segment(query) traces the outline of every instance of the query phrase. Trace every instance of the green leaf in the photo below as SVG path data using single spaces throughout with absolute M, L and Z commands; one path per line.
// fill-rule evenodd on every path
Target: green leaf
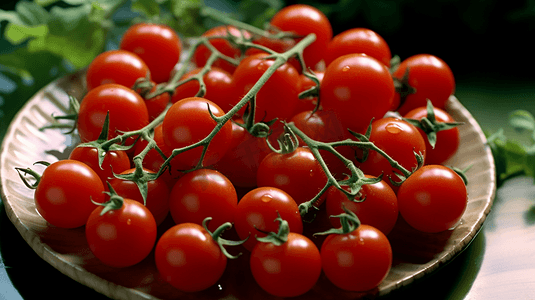
M 34 3 L 43 7 L 45 7 L 60 1 L 61 0 L 34 0 Z M 63 1 L 66 2 L 68 1 Z
M 48 32 L 48 26 L 43 24 L 41 25 L 31 26 L 21 25 L 14 23 L 9 23 L 6 28 L 4 35 L 7 41 L 8 41 L 12 44 L 16 45 L 21 43 L 29 39 L 34 38 L 44 37 Z
M 512 127 L 516 130 L 521 132 L 526 130 L 531 132 L 535 132 L 535 120 L 532 114 L 527 111 L 523 110 L 517 110 L 513 112 L 512 112 L 509 117 L 509 122 Z
M 158 2 L 155 0 L 134 0 L 131 7 L 132 11 L 136 11 L 141 13 L 147 16 L 148 17 L 152 17 L 160 15 L 160 8 Z
M 20 19 L 18 14 L 14 11 L 5 11 L 0 9 L 0 21 L 7 21 L 11 23 L 20 24 L 24 24 L 22 20 Z
M 525 172 L 526 170 L 525 166 L 527 166 L 527 153 L 525 148 L 521 145 L 515 141 L 507 140 L 504 146 L 504 150 L 505 158 L 507 162 L 505 174 L 501 176 L 509 176 L 521 172 Z
M 29 25 L 33 25 L 46 24 L 48 20 L 48 12 L 41 6 L 35 3 L 26 1 L 19 1 L 15 7 L 15 11 L 18 13 L 19 17 L 25 24 Z
M 202 22 L 203 18 L 200 13 L 201 9 L 203 6 L 203 0 L 170 0 L 168 6 L 174 20 L 162 18 L 167 22 L 164 22 L 168 24 L 183 35 L 186 36 L 197 36 L 202 34 L 205 30 L 204 26 L 202 26 Z

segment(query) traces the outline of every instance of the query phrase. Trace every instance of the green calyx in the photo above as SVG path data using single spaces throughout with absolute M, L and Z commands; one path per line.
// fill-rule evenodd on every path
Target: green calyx
M 285 243 L 286 243 L 288 239 L 288 235 L 290 232 L 289 225 L 287 221 L 282 219 L 279 213 L 277 212 L 278 217 L 273 221 L 275 222 L 279 221 L 279 228 L 277 233 L 273 232 L 264 232 L 268 234 L 264 237 L 256 237 L 257 241 L 267 243 L 271 243 L 275 245 L 280 246 Z
M 224 246 L 236 246 L 240 245 L 244 243 L 248 240 L 248 236 L 246 239 L 239 241 L 234 241 L 223 239 L 221 236 L 223 232 L 231 228 L 233 226 L 229 221 L 221 225 L 212 233 L 208 228 L 208 224 L 212 219 L 212 217 L 208 217 L 203 220 L 202 225 L 205 230 L 210 234 L 214 242 L 218 244 L 222 252 L 227 258 L 232 259 L 237 259 L 242 253 L 237 254 L 239 255 L 232 255 L 228 252 Z
M 109 192 L 102 192 L 106 194 L 111 197 L 110 198 L 107 202 L 103 203 L 99 203 L 92 200 L 91 201 L 96 205 L 103 206 L 103 208 L 100 214 L 100 216 L 102 216 L 111 210 L 117 210 L 122 208 L 124 203 L 124 198 L 118 195 L 113 188 L 109 182 L 107 182 Z
M 299 141 L 297 137 L 290 127 L 284 121 L 284 130 L 283 134 L 281 134 L 277 140 L 280 149 L 275 149 L 271 144 L 267 138 L 266 139 L 267 144 L 270 149 L 274 152 L 281 154 L 288 154 L 293 152 L 297 149 L 299 145 Z
M 341 214 L 332 216 L 329 217 L 339 218 L 342 226 L 339 228 L 333 228 L 329 230 L 322 232 L 312 234 L 315 236 L 318 235 L 341 234 L 347 234 L 352 232 L 359 227 L 361 223 L 356 214 L 348 209 L 343 205 L 341 206 L 345 212 Z
M 68 131 L 63 134 L 70 134 L 74 132 L 76 127 L 80 105 L 79 101 L 73 96 L 69 95 L 69 107 L 68 111 L 66 115 L 56 116 L 52 116 L 56 122 L 53 123 L 42 127 L 38 130 L 42 131 L 46 129 L 68 129 Z M 68 120 L 75 121 L 71 124 L 67 123 L 63 123 L 57 122 L 60 120 Z
M 22 181 L 26 186 L 27 187 L 31 189 L 36 189 L 40 181 L 41 177 L 41 175 L 35 171 L 29 168 L 22 168 L 16 167 L 15 169 L 17 172 Z M 51 164 L 45 161 L 38 161 L 34 163 L 34 165 L 39 164 L 43 165 L 47 167 Z M 29 175 L 33 177 L 35 181 L 32 185 L 24 175 Z

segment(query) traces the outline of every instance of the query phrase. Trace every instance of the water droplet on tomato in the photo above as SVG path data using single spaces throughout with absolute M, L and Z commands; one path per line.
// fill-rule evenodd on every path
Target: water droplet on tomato
M 345 66 L 342 68 L 342 72 L 346 72 L 350 70 L 350 66 Z
M 394 123 L 388 123 L 385 128 L 388 132 L 393 134 L 397 134 L 403 131 L 402 127 L 398 124 Z
M 271 195 L 267 194 L 261 196 L 261 201 L 266 203 L 270 202 L 273 198 Z
M 131 219 L 127 219 L 127 225 L 131 225 L 132 221 Z

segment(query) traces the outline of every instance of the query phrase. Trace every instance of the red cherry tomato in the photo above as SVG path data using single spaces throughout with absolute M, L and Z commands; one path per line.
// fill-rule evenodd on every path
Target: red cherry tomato
M 400 213 L 407 223 L 416 229 L 420 231 L 432 233 L 440 232 L 454 227 L 460 220 L 467 206 L 467 189 L 461 177 L 452 170 L 446 167 L 439 165 L 427 165 L 414 172 L 400 187 L 398 193 L 398 204 Z
M 305 62 L 308 67 L 314 68 L 319 61 L 322 60 L 327 49 L 327 45 L 333 36 L 332 27 L 327 17 L 318 9 L 309 5 L 303 4 L 295 4 L 286 7 L 277 12 L 270 21 L 271 25 L 283 31 L 294 32 L 295 34 L 305 36 L 311 33 L 316 34 L 316 40 L 305 49 L 303 54 Z
M 171 149 L 185 147 L 200 141 L 210 134 L 217 124 L 210 114 L 209 108 L 213 115 L 219 117 L 223 116 L 225 112 L 213 102 L 203 98 L 195 97 L 189 97 L 181 100 L 173 104 L 168 111 L 162 123 L 162 132 L 165 145 Z M 227 151 L 232 129 L 230 122 L 226 122 L 210 143 L 203 161 L 204 166 L 212 165 L 221 159 Z M 199 160 L 202 152 L 202 147 L 198 147 L 176 155 L 172 162 L 172 167 L 176 169 L 189 169 L 195 166 Z
M 126 152 L 122 151 L 106 151 L 101 167 L 98 163 L 98 152 L 96 148 L 92 147 L 76 147 L 69 156 L 69 159 L 76 160 L 84 163 L 96 172 L 101 179 L 104 186 L 107 190 L 107 181 L 111 181 L 114 177 L 114 173 L 118 174 L 130 168 L 130 160 Z
M 121 85 L 115 84 L 105 84 L 95 88 L 88 92 L 82 100 L 80 105 L 80 109 L 78 114 L 77 127 L 82 142 L 87 142 L 97 140 L 102 130 L 107 112 L 109 112 L 109 123 L 108 138 L 112 138 L 118 135 L 118 131 L 131 131 L 140 129 L 149 124 L 149 118 L 147 108 L 142 97 L 132 90 Z M 135 138 L 130 138 L 129 143 L 133 142 Z
M 130 27 L 123 36 L 120 43 L 120 48 L 135 53 L 146 63 L 150 70 L 152 80 L 157 83 L 161 83 L 168 80 L 173 69 L 179 60 L 181 52 L 181 42 L 178 36 L 173 29 L 165 25 L 160 24 L 138 23 Z
M 201 225 L 204 219 L 208 217 L 213 217 L 209 224 L 209 228 L 212 232 L 225 222 L 233 222 L 238 200 L 235 188 L 229 180 L 223 175 L 217 171 L 209 169 L 201 169 L 187 173 L 176 182 L 171 192 L 169 204 L 171 214 L 175 223 L 195 223 Z
M 54 226 L 65 228 L 75 228 L 85 225 L 91 213 L 95 207 L 91 200 L 100 203 L 104 201 L 104 187 L 100 178 L 90 167 L 83 163 L 75 160 L 62 160 L 54 163 L 47 167 L 42 174 L 35 192 L 34 198 L 37 211 L 46 221 Z
M 194 223 L 183 223 L 174 226 L 167 230 L 160 238 L 155 248 L 155 261 L 159 274 L 162 279 L 181 291 L 190 292 L 200 291 L 208 288 L 216 283 L 222 275 L 226 267 L 227 262 L 227 258 L 221 251 L 219 246 L 202 226 Z
M 336 35 L 329 43 L 325 55 L 325 62 L 327 66 L 335 59 L 346 54 L 357 53 L 362 53 L 375 58 L 381 62 L 387 67 L 390 68 L 390 61 L 392 57 L 390 49 L 385 40 L 378 33 L 366 28 L 352 28 Z
M 455 80 L 452 72 L 449 66 L 441 59 L 433 55 L 425 54 L 419 54 L 410 57 L 401 62 L 397 70 L 391 75 L 399 80 L 402 79 L 407 69 L 409 70 L 408 80 L 408 84 L 412 87 L 416 89 L 416 93 L 407 95 L 403 103 L 400 103 L 400 95 L 396 92 L 396 99 L 393 101 L 399 105 L 398 112 L 402 115 L 417 107 L 426 106 L 427 99 L 431 100 L 434 107 L 444 109 L 447 101 L 454 92 L 455 88 Z
M 450 129 L 437 132 L 437 140 L 434 148 L 430 145 L 426 134 L 420 128 L 419 130 L 425 141 L 426 145 L 426 164 L 441 164 L 451 157 L 455 154 L 460 144 L 460 135 L 458 126 Z M 425 117 L 427 117 L 427 107 L 420 107 L 412 110 L 407 113 L 403 118 L 420 120 Z M 445 111 L 439 108 L 434 108 L 435 118 L 437 122 L 455 122 L 455 120 Z
M 250 266 L 253 276 L 258 284 L 267 292 L 278 297 L 293 297 L 301 295 L 311 290 L 319 278 L 321 271 L 321 260 L 319 250 L 311 240 L 301 234 L 290 232 L 288 235 L 288 240 L 280 246 L 270 243 L 259 242 L 252 251 L 250 259 Z
M 86 77 L 86 83 L 88 91 L 103 84 L 114 83 L 122 85 L 128 88 L 132 88 L 137 79 L 150 77 L 149 68 L 139 56 L 132 52 L 124 50 L 110 50 L 100 54 L 95 58 L 93 60 L 88 67 Z
M 137 201 L 124 198 L 122 207 L 118 209 L 112 209 L 101 215 L 103 208 L 102 206 L 96 208 L 90 215 L 85 228 L 86 238 L 91 252 L 104 264 L 109 266 L 118 268 L 131 266 L 137 264 L 147 257 L 155 245 L 157 232 L 157 226 L 153 216 L 147 208 Z
M 156 96 L 149 99 L 145 97 L 143 97 L 145 101 L 149 115 L 149 120 L 152 121 L 162 113 L 170 102 L 171 96 L 167 93 L 163 93 L 161 94 Z M 151 93 L 155 91 L 156 90 L 156 86 L 154 82 L 152 82 L 154 85 L 152 89 L 150 91 Z
M 344 127 L 358 132 L 365 131 L 372 118 L 382 118 L 391 106 L 394 95 L 394 84 L 388 68 L 384 64 L 372 57 L 361 54 L 349 54 L 339 57 L 331 62 L 327 68 L 321 84 L 320 93 L 320 100 L 324 109 L 334 111 L 337 115 Z
M 391 246 L 387 238 L 380 230 L 368 225 L 360 225 L 357 229 L 350 233 L 344 234 L 332 234 L 327 237 L 322 245 L 320 252 L 321 254 L 322 268 L 327 278 L 335 285 L 345 290 L 362 292 L 370 290 L 376 287 L 382 282 L 389 272 L 391 268 L 393 258 Z
M 163 178 L 159 177 L 159 178 L 147 182 L 148 191 L 146 201 L 146 206 L 153 216 L 157 225 L 161 224 L 167 216 L 169 212 L 169 200 L 170 190 Z M 143 198 L 136 183 L 132 181 L 115 178 L 110 183 L 116 193 L 120 196 L 137 201 L 143 204 L 144 203 Z M 131 168 L 119 173 L 122 174 L 132 174 L 135 170 L 135 168 Z M 146 172 L 153 173 L 155 172 L 145 169 Z
M 380 182 L 373 184 L 364 184 L 360 190 L 361 196 L 356 199 L 365 200 L 361 202 L 355 202 L 348 199 L 346 195 L 339 190 L 333 187 L 330 188 L 327 195 L 326 206 L 327 215 L 332 216 L 342 214 L 344 211 L 343 207 L 355 213 L 363 225 L 366 224 L 375 227 L 386 235 L 394 228 L 398 217 L 398 208 L 396 195 L 392 189 L 385 181 L 381 180 Z M 337 228 L 342 227 L 339 218 L 329 218 L 333 227 Z M 372 178 L 373 176 L 366 175 L 367 178 Z M 343 187 L 348 191 L 349 187 Z
M 241 239 L 250 238 L 243 244 L 248 250 L 252 250 L 254 246 L 257 242 L 255 236 L 261 237 L 267 235 L 260 231 L 269 232 L 277 232 L 279 223 L 274 221 L 279 213 L 282 219 L 288 221 L 291 232 L 302 233 L 303 226 L 298 207 L 294 200 L 285 192 L 277 188 L 267 187 L 260 187 L 251 191 L 241 198 L 237 206 L 234 223 L 236 231 Z

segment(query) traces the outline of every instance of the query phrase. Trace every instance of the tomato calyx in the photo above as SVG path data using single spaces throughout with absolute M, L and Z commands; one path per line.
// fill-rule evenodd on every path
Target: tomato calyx
M 408 95 L 414 94 L 417 92 L 416 88 L 415 88 L 409 84 L 409 77 L 410 67 L 407 67 L 401 79 L 394 77 L 393 78 L 395 90 L 400 96 L 400 102 L 398 106 L 399 107 L 401 107 L 405 102 Z
M 272 146 L 267 138 L 266 141 L 268 146 L 273 152 L 281 154 L 288 154 L 293 152 L 297 149 L 299 145 L 299 141 L 297 137 L 290 127 L 288 127 L 286 123 L 283 125 L 284 131 L 277 139 L 278 144 L 279 146 L 279 150 Z
M 113 174 L 115 178 L 131 181 L 135 183 L 139 190 L 143 199 L 143 205 L 147 206 L 148 187 L 148 183 L 159 178 L 157 173 L 148 172 L 143 169 L 144 168 L 137 165 L 133 173 L 127 174 Z
M 255 227 L 255 229 L 263 233 L 268 234 L 264 237 L 256 237 L 257 241 L 267 243 L 271 243 L 277 246 L 280 246 L 288 241 L 288 235 L 290 231 L 289 225 L 287 221 L 282 219 L 279 212 L 277 212 L 278 217 L 273 222 L 279 222 L 279 227 L 277 233 L 273 232 L 266 232 Z
M 452 166 L 446 166 L 449 168 L 454 171 L 454 172 L 460 176 L 463 181 L 466 187 L 468 184 L 468 179 L 465 173 L 473 166 L 471 164 L 464 169 L 460 169 L 456 167 Z
M 339 228 L 332 228 L 326 231 L 322 232 L 314 233 L 314 236 L 320 235 L 339 234 L 347 234 L 352 232 L 359 228 L 361 224 L 360 220 L 354 212 L 348 209 L 342 203 L 342 207 L 345 212 L 338 215 L 332 215 L 329 217 L 339 218 L 342 226 Z
M 424 134 L 425 133 L 430 144 L 434 150 L 437 140 L 437 132 L 454 128 L 454 127 L 465 124 L 462 122 L 438 122 L 436 119 L 433 105 L 431 100 L 427 99 L 427 104 L 426 108 L 427 112 L 427 116 L 419 120 L 403 118 L 403 120 L 423 130 Z
M 208 228 L 208 224 L 212 219 L 212 217 L 208 217 L 203 220 L 202 225 L 204 229 L 208 232 L 214 241 L 219 246 L 221 251 L 227 258 L 232 259 L 236 259 L 243 254 L 241 252 L 236 255 L 232 255 L 228 252 L 224 246 L 237 246 L 242 244 L 246 242 L 249 237 L 248 237 L 243 240 L 237 241 L 233 241 L 221 238 L 222 233 L 232 227 L 232 224 L 229 222 L 224 223 L 217 228 L 213 233 Z
M 67 120 L 74 121 L 72 124 L 56 122 L 39 128 L 40 132 L 46 129 L 69 129 L 63 134 L 70 134 L 75 131 L 78 118 L 78 114 L 80 109 L 80 102 L 73 96 L 69 95 L 69 106 L 67 114 L 58 116 L 51 115 L 55 121 L 63 120 Z
M 30 189 L 36 189 L 40 181 L 41 177 L 41 175 L 34 170 L 30 168 L 24 168 L 16 167 L 15 169 L 17 172 L 22 181 L 25 185 L 27 187 Z M 45 165 L 43 166 L 47 167 L 51 164 L 50 163 L 45 161 L 38 161 L 33 164 L 35 165 L 38 164 Z M 27 178 L 24 177 L 24 175 L 29 175 L 33 177 L 35 181 L 32 185 L 30 183 Z
M 107 191 L 102 192 L 106 194 L 111 198 L 106 202 L 104 203 L 99 203 L 92 200 L 91 201 L 96 205 L 103 206 L 103 208 L 101 212 L 100 211 L 100 216 L 102 216 L 111 210 L 117 210 L 122 208 L 124 203 L 124 198 L 118 195 L 113 188 L 109 182 L 106 182 L 108 186 L 109 192 Z
M 315 84 L 314 86 L 302 92 L 298 95 L 299 99 L 312 98 L 316 98 L 316 103 L 315 107 L 312 111 L 312 114 L 316 112 L 320 107 L 320 92 L 319 94 L 320 86 L 320 82 L 317 76 L 313 71 L 309 70 L 303 72 L 303 75 L 312 80 Z

